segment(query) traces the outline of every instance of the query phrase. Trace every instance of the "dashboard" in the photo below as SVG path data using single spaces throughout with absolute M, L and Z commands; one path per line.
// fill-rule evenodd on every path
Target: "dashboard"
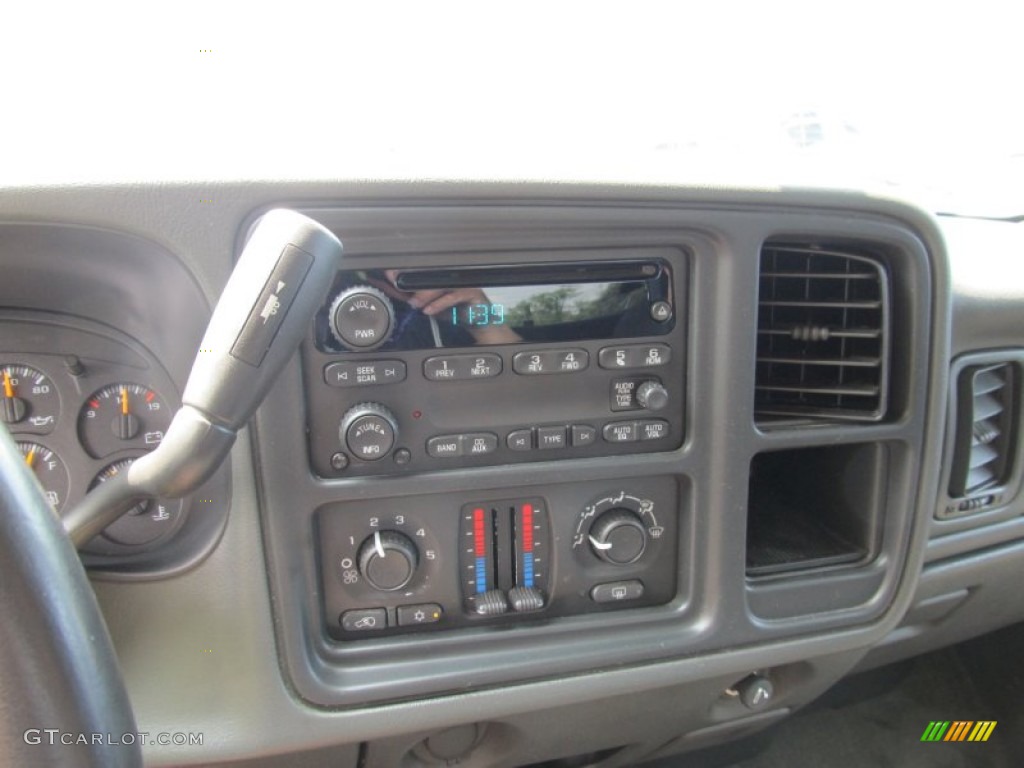
M 0 369 L 4 385 L 3 419 L 57 514 L 159 444 L 175 410 L 218 294 L 259 216 L 278 206 L 298 210 L 338 235 L 346 251 L 302 342 L 220 471 L 188 498 L 144 501 L 81 550 L 114 641 L 140 730 L 205 732 L 203 745 L 146 747 L 146 761 L 155 765 L 307 759 L 310 765 L 412 766 L 627 765 L 733 740 L 782 720 L 849 675 L 1024 620 L 1024 599 L 1013 586 L 1024 554 L 1022 304 L 1020 224 L 934 217 L 902 202 L 853 192 L 538 184 L 320 181 L 160 185 L 140 193 L 130 185 L 0 191 Z

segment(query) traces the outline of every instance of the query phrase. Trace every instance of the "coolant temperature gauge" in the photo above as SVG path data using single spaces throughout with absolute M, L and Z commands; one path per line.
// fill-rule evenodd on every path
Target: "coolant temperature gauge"
M 159 445 L 170 422 L 171 415 L 163 399 L 153 390 L 137 384 L 121 383 L 110 385 L 101 389 L 88 398 L 79 415 L 79 437 L 86 451 L 96 459 L 127 449 L 153 450 Z
M 28 466 L 43 488 L 45 497 L 52 508 L 59 513 L 62 509 L 67 498 L 69 486 L 69 478 L 67 470 L 62 460 L 52 451 L 34 442 L 20 441 L 17 444 Z
M 119 544 L 130 546 L 140 546 L 152 543 L 175 529 L 182 514 L 183 504 L 182 500 L 142 499 L 119 519 L 104 530 L 102 535 L 109 540 Z M 90 485 L 90 490 L 128 470 L 136 458 L 126 458 L 114 462 L 103 469 L 94 479 Z

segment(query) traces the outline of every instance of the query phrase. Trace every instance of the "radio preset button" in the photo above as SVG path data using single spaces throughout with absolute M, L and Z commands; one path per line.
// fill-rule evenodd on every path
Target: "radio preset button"
M 509 433 L 506 440 L 509 449 L 513 451 L 529 451 L 533 449 L 533 429 L 521 429 Z
M 502 370 L 502 360 L 500 356 L 496 354 L 482 354 L 465 356 L 461 359 L 468 371 L 468 378 L 490 378 L 498 376 Z
M 517 373 L 523 375 L 537 375 L 573 373 L 582 371 L 589 367 L 589 353 L 583 349 L 569 349 L 567 350 L 545 350 L 534 352 L 520 352 L 515 354 L 513 358 L 513 370 Z
M 667 437 L 669 433 L 669 423 L 664 420 L 657 419 L 655 420 L 646 420 L 638 422 L 639 434 L 639 440 L 645 441 L 661 439 Z
M 445 458 L 462 456 L 462 439 L 460 435 L 451 435 L 449 436 L 441 436 L 430 438 L 427 443 L 427 452 L 429 456 L 437 458 Z
M 603 429 L 603 436 L 606 442 L 616 443 L 635 442 L 638 440 L 638 426 L 636 422 L 628 421 L 630 422 L 613 422 L 605 425 Z
M 502 360 L 499 355 L 487 353 L 474 355 L 452 355 L 432 357 L 427 359 L 424 363 L 424 375 L 428 380 L 437 381 L 448 381 L 490 378 L 498 376 L 502 370 Z
M 329 386 L 343 388 L 382 384 L 397 383 L 405 380 L 407 373 L 405 362 L 395 360 L 355 361 L 331 363 L 324 368 L 324 379 Z
M 557 449 L 566 447 L 566 428 L 561 426 L 554 427 L 541 427 L 537 428 L 537 440 L 538 448 L 543 449 Z
M 588 446 L 594 443 L 596 439 L 596 429 L 587 425 L 572 425 L 571 430 L 571 443 L 573 447 L 583 447 Z
M 424 375 L 428 380 L 437 381 L 450 381 L 459 379 L 459 365 L 458 356 L 445 356 L 441 357 L 431 357 L 424 361 Z
M 658 367 L 668 364 L 671 358 L 671 348 L 664 344 L 645 344 L 643 345 L 624 345 L 602 348 L 599 352 L 598 360 L 601 367 L 607 369 L 629 369 Z

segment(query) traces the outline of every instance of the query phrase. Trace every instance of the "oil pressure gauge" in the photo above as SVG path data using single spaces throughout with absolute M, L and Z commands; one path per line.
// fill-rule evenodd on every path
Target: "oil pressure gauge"
M 52 382 L 45 374 L 34 368 L 24 365 L 9 365 L 0 365 L 0 378 L 2 378 L 2 402 L 0 402 L 0 416 L 13 432 L 24 432 L 41 435 L 50 433 L 55 428 L 60 408 L 60 399 Z
M 127 383 L 117 383 L 102 388 L 87 399 L 80 412 L 78 424 L 80 440 L 87 452 L 95 458 L 101 458 L 125 449 L 152 450 L 160 444 L 167 429 L 172 415 L 161 397 L 153 390 L 137 384 Z
M 27 464 L 43 488 L 45 497 L 52 508 L 59 513 L 62 509 L 67 499 L 69 487 L 69 477 L 67 469 L 64 463 L 56 453 L 35 442 L 19 441 L 17 444 Z

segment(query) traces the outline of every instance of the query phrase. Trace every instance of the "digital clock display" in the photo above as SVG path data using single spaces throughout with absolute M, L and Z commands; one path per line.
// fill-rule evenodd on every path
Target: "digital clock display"
M 470 303 L 459 306 L 459 305 L 451 307 L 451 322 L 453 326 L 475 327 L 479 328 L 493 326 L 503 326 L 505 322 L 505 305 L 500 303 Z

